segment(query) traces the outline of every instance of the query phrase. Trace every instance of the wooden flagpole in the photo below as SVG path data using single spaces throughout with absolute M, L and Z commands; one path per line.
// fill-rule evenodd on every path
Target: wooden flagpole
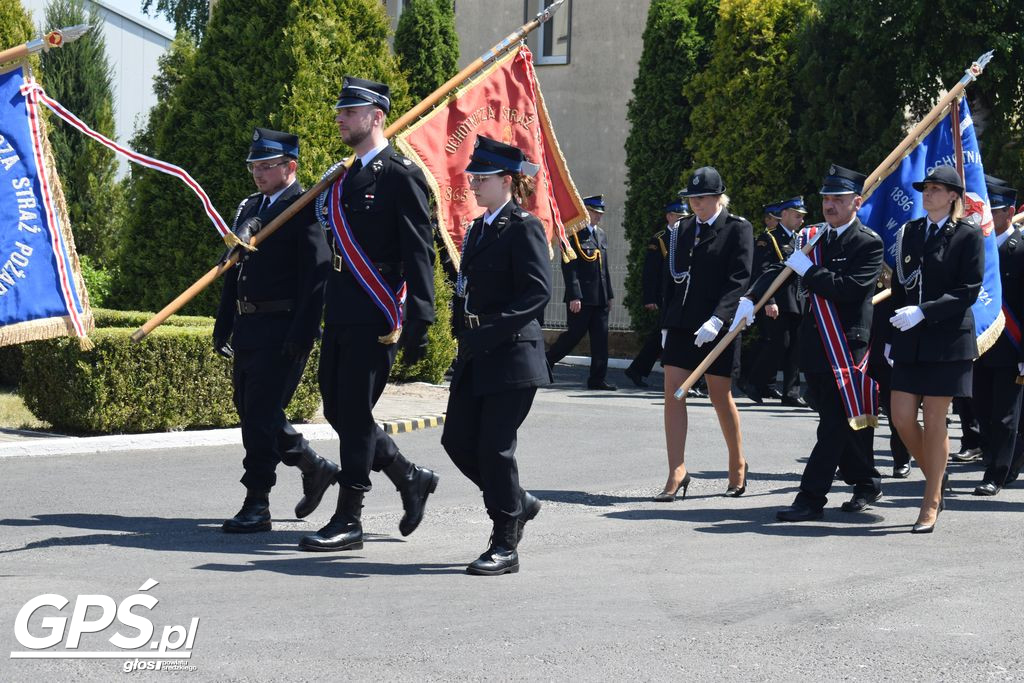
M 557 0 L 533 18 L 497 43 L 398 119 L 383 132 L 389 139 L 406 128 L 444 99 L 478 71 L 516 45 L 526 36 L 552 17 L 566 0 Z M 130 340 L 138 343 L 169 317 L 178 311 L 225 272 L 234 266 L 239 258 L 236 252 L 226 261 L 212 268 L 133 333 Z M 252 238 L 251 245 L 256 247 L 289 220 L 311 201 L 328 189 L 347 169 L 354 157 L 350 157 L 348 161 L 307 191 Z
M 990 51 L 983 55 L 967 69 L 964 76 L 933 108 L 926 117 L 911 130 L 904 139 L 866 179 L 862 196 L 866 199 L 903 159 L 932 129 L 942 117 L 953 100 L 961 95 L 968 84 L 977 78 L 991 59 L 994 52 Z M 746 326 L 745 320 L 733 330 L 727 333 L 705 358 L 690 374 L 676 391 L 674 397 L 678 400 L 682 400 L 690 389 L 724 350 Z M 760 310 L 782 285 L 793 271 L 785 266 L 765 293 L 755 305 L 754 313 Z M 872 300 L 882 301 L 891 293 L 891 289 L 874 296 Z M 804 254 L 809 253 L 814 245 L 810 243 L 802 249 Z

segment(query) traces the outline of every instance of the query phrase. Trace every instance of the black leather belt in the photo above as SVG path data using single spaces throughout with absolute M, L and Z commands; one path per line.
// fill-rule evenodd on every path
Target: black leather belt
M 383 275 L 388 275 L 394 273 L 401 275 L 403 274 L 403 264 L 400 262 L 396 263 L 375 263 L 371 264 Z M 334 270 L 341 272 L 346 271 L 350 271 L 348 265 L 340 254 L 334 254 L 332 262 Z
M 294 300 L 282 300 L 258 302 L 236 301 L 236 306 L 238 314 L 276 313 L 292 311 L 294 304 Z
M 463 316 L 463 324 L 466 329 L 475 329 L 479 327 L 483 324 L 491 322 L 500 316 L 493 314 L 483 314 L 479 315 L 475 314 L 465 313 Z

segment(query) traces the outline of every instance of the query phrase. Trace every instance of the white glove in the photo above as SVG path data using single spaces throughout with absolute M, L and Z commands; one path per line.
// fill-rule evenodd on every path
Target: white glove
M 912 328 L 924 320 L 924 314 L 922 310 L 919 306 L 906 306 L 896 310 L 894 315 L 888 320 L 892 325 L 901 331 L 906 331 Z
M 1024 362 L 1019 362 L 1018 365 L 1018 372 L 1019 376 L 1024 376 Z
M 891 368 L 893 365 L 893 361 L 891 358 L 891 344 L 886 343 L 884 346 L 883 355 L 885 359 Z M 1022 362 L 1021 365 L 1024 365 Z
M 796 272 L 799 276 L 803 276 L 806 272 L 813 264 L 809 258 L 800 250 L 795 250 L 793 254 L 785 261 L 786 266 Z
M 663 328 L 661 331 L 661 343 L 662 349 L 664 349 L 667 339 L 668 329 Z
M 709 320 L 704 323 L 695 333 L 695 340 L 694 344 L 699 347 L 715 339 L 718 335 L 724 323 L 713 315 Z
M 754 324 L 754 302 L 745 297 L 740 297 L 738 304 L 737 309 L 729 329 L 730 332 L 740 326 L 741 321 L 745 320 L 748 327 Z

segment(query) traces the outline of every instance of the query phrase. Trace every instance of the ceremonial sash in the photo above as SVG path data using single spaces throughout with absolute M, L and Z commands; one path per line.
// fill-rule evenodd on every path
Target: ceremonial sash
M 1014 348 L 1019 351 L 1021 347 L 1021 335 L 1022 337 L 1020 322 L 1009 308 L 1004 303 L 1002 307 L 1002 311 L 1005 319 L 1004 324 L 1004 333 Z
M 389 334 L 394 335 L 401 329 L 403 322 L 402 308 L 407 294 L 407 285 L 403 280 L 397 292 L 393 291 L 356 241 L 344 211 L 341 197 L 342 193 L 342 184 L 348 171 L 336 180 L 326 194 L 327 217 L 336 243 L 346 264 L 356 281 L 386 317 L 389 324 Z
M 866 353 L 860 363 L 854 363 L 847 341 L 833 303 L 821 296 L 809 292 L 812 309 L 826 354 L 832 369 L 851 429 L 857 430 L 867 427 L 878 427 L 878 388 L 876 382 L 867 375 L 867 368 L 870 352 Z M 815 239 L 826 232 L 818 226 L 813 226 L 804 231 L 799 244 L 806 244 L 805 239 L 815 244 L 809 255 L 811 262 L 818 266 L 823 260 L 822 245 Z

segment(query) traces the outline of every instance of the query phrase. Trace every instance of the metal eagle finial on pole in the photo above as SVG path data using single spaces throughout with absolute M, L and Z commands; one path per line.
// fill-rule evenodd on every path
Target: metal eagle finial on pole
M 524 24 L 497 43 L 428 96 L 400 117 L 384 131 L 385 137 L 392 138 L 428 112 L 447 97 L 481 69 L 504 54 L 542 24 L 549 20 L 566 0 L 557 0 L 542 10 L 530 21 Z M 132 342 L 139 342 L 164 321 L 183 307 L 221 275 L 236 264 L 239 257 L 237 251 L 226 260 L 211 269 L 132 334 Z M 346 163 L 341 165 L 306 192 L 252 238 L 251 245 L 256 247 L 289 220 L 307 204 L 328 189 L 348 168 L 355 157 L 350 157 Z

